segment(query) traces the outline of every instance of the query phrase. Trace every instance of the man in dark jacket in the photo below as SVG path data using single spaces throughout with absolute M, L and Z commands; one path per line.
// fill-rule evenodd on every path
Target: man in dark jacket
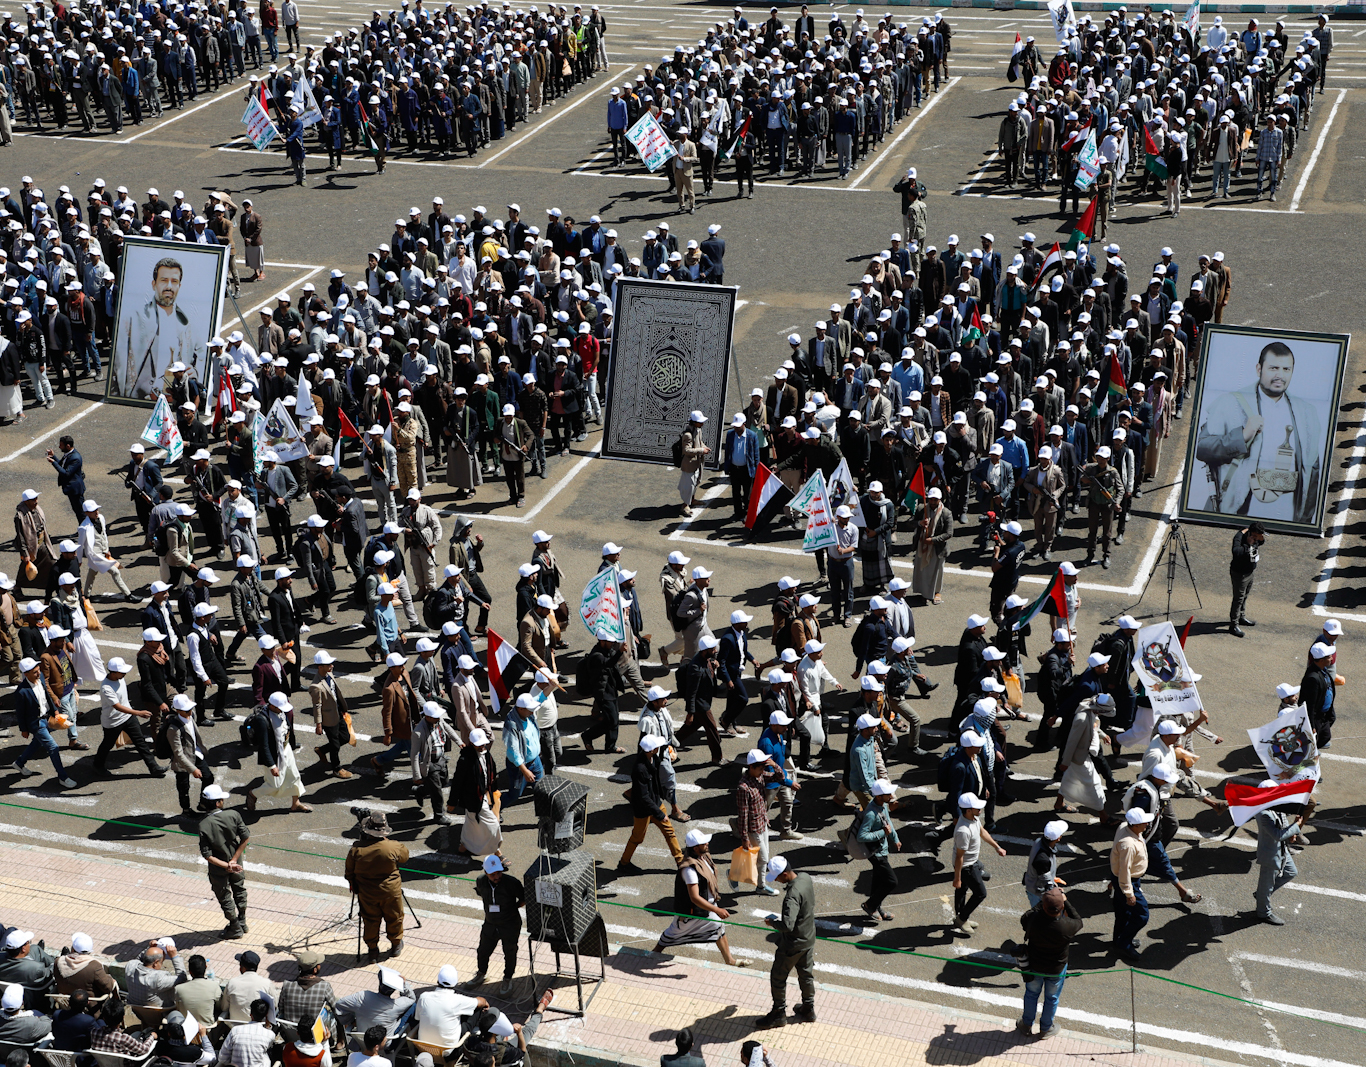
M 276 587 L 268 596 L 267 605 L 269 613 L 268 630 L 284 648 L 293 645 L 297 654 L 300 648 L 300 614 L 292 595 L 293 570 L 287 567 L 278 567 L 274 573 Z M 300 689 L 300 662 L 302 657 L 296 654 L 294 663 L 290 667 L 290 694 Z M 291 745 L 295 744 L 291 725 Z
M 667 739 L 650 733 L 641 737 L 632 772 L 632 781 L 630 802 L 634 819 L 633 828 L 618 865 L 618 871 L 633 871 L 637 869 L 631 860 L 637 847 L 644 841 L 647 827 L 652 823 L 659 828 L 676 864 L 681 863 L 684 857 L 668 815 L 669 808 L 662 779 L 661 762 Z
M 593 701 L 591 715 L 593 722 L 580 736 L 586 752 L 592 753 L 592 740 L 600 736 L 604 738 L 604 752 L 624 754 L 625 750 L 617 746 L 619 718 L 619 700 L 621 681 L 618 669 L 623 653 L 623 647 L 606 629 L 597 631 L 597 643 L 578 670 L 590 689 L 580 695 L 591 696 Z
M 525 903 L 525 893 L 522 883 L 509 873 L 496 855 L 490 855 L 483 860 L 484 873 L 476 879 L 475 890 L 483 905 L 484 919 L 480 934 L 477 956 L 477 972 L 464 986 L 468 989 L 476 988 L 484 982 L 494 947 L 501 943 L 504 957 L 504 977 L 500 990 L 502 996 L 511 994 L 522 926 L 519 910 Z
M 983 665 L 982 652 L 989 645 L 984 633 L 989 620 L 977 614 L 972 614 L 968 618 L 965 628 L 960 638 L 954 681 L 957 692 L 957 702 L 962 702 L 972 691 L 976 680 L 980 675 Z
M 1055 1016 L 1066 976 L 1070 946 L 1082 929 L 1084 922 L 1061 888 L 1054 887 L 1043 894 L 1039 904 L 1021 916 L 1027 954 L 1025 973 L 1026 983 L 1023 1001 L 1023 1015 L 1016 1025 L 1017 1030 L 1029 1034 L 1032 1030 L 1040 994 L 1044 996 L 1039 1035 L 1043 1038 L 1055 1036 L 1060 1029 L 1055 1023 Z
M 941 766 L 939 773 L 948 785 L 944 798 L 935 804 L 935 825 L 925 836 L 935 843 L 940 839 L 939 818 L 946 813 L 956 817 L 958 812 L 958 798 L 964 793 L 971 793 L 986 802 L 991 796 L 992 776 L 987 767 L 984 755 L 984 748 L 987 741 L 978 734 L 969 731 L 960 735 L 958 749 L 942 758 L 950 760 L 946 767 Z M 948 829 L 952 833 L 953 825 Z
M 1252 522 L 1245 528 L 1235 533 L 1232 544 L 1232 555 L 1230 563 L 1230 577 L 1232 589 L 1232 598 L 1229 617 L 1229 632 L 1240 638 L 1245 636 L 1242 626 L 1255 626 L 1255 622 L 1245 617 L 1246 602 L 1252 586 L 1261 548 L 1265 541 L 1265 529 L 1260 522 Z
M 708 634 L 699 639 L 697 654 L 681 668 L 681 685 L 685 711 L 685 722 L 675 735 L 681 746 L 701 727 L 706 735 L 713 766 L 722 766 L 724 761 L 717 722 L 712 707 L 719 674 L 718 650 L 719 642 L 713 635 Z
M 1331 747 L 1332 729 L 1336 719 L 1336 678 L 1333 668 L 1334 647 L 1317 641 L 1311 648 L 1309 654 L 1312 663 L 1307 669 L 1301 681 L 1300 700 L 1307 708 L 1309 722 L 1315 732 L 1318 747 L 1323 750 Z
M 1043 750 L 1050 747 L 1050 730 L 1060 713 L 1059 709 L 1064 693 L 1073 682 L 1071 634 L 1065 626 L 1053 631 L 1053 646 L 1040 658 L 1040 668 L 1036 678 L 1036 690 L 1043 709 L 1035 743 L 1037 749 Z

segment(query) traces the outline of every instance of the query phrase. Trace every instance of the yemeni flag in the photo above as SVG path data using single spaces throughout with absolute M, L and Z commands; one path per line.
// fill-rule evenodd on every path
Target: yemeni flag
M 745 522 L 746 528 L 752 530 L 766 525 L 792 499 L 793 494 L 773 472 L 763 464 L 759 462 L 751 490 Z
M 752 111 L 746 118 L 736 135 L 730 143 L 722 153 L 722 158 L 727 159 L 731 158 L 737 146 L 745 136 L 749 133 L 753 119 Z
M 974 305 L 970 322 L 968 327 L 963 336 L 966 343 L 971 344 L 983 336 L 983 328 L 981 319 L 976 305 Z
M 1080 126 L 1070 134 L 1060 147 L 1059 151 L 1067 151 L 1078 148 L 1083 144 L 1089 135 L 1090 131 L 1090 123 L 1084 126 Z
M 926 500 L 926 490 L 923 466 L 918 464 L 912 477 L 903 500 L 903 505 L 911 509 L 912 519 L 924 507 Z
M 1265 788 L 1226 781 L 1223 794 L 1228 803 L 1230 814 L 1235 825 L 1241 827 L 1261 812 L 1276 807 L 1292 807 L 1304 804 L 1310 797 L 1316 785 L 1315 780 L 1306 778 L 1278 784 Z
M 1025 51 L 1025 44 L 1020 34 L 1017 32 L 1013 46 L 1011 59 L 1007 71 L 1007 77 L 1008 81 L 1012 82 L 1016 81 L 1019 75 L 1018 66 L 1020 55 Z
M 344 411 L 338 407 L 339 425 L 339 430 L 334 448 L 333 458 L 339 473 L 342 465 L 342 453 L 344 440 L 348 438 L 360 440 L 361 436 Z
M 215 401 L 215 408 L 212 426 L 215 430 L 235 412 L 238 408 L 234 390 L 227 369 L 220 369 L 220 382 Z
M 522 677 L 533 666 L 516 649 L 515 645 L 507 643 L 489 627 L 487 631 L 487 668 L 490 692 L 490 703 L 495 714 L 499 713 L 502 705 L 510 701 L 512 692 Z
M 1094 235 L 1097 209 L 1097 198 L 1093 197 L 1088 206 L 1075 225 L 1066 247 L 1070 251 L 1075 251 L 1082 243 L 1091 241 Z
M 1042 612 L 1046 610 L 1054 616 L 1066 619 L 1068 614 L 1062 570 L 1060 565 L 1041 595 L 1024 609 L 1020 616 L 1013 624 L 1012 629 L 1017 631 L 1029 623 Z
M 1161 180 L 1166 181 L 1168 177 L 1168 169 L 1152 136 L 1145 123 L 1143 129 L 1145 160 L 1145 169 Z
M 1193 623 L 1193 614 L 1188 619 L 1181 631 L 1179 637 L 1180 646 L 1184 649 Z

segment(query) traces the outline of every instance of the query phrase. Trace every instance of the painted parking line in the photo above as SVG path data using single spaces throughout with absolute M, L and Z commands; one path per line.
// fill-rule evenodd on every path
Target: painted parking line
M 1337 97 L 1324 122 L 1313 151 L 1297 185 L 1290 204 L 1291 212 L 1297 210 L 1315 166 L 1319 159 L 1339 108 L 1346 94 L 1347 89 L 1338 89 Z
M 925 105 L 900 134 L 870 163 L 864 167 L 861 174 L 848 188 L 856 188 L 871 177 L 880 165 L 896 148 L 899 143 L 914 130 L 919 123 L 949 92 L 961 79 L 961 75 L 950 79 L 931 101 Z

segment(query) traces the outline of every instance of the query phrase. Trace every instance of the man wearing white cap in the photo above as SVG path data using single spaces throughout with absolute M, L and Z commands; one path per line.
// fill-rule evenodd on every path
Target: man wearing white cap
M 692 504 L 701 476 L 702 464 L 711 451 L 703 438 L 703 426 L 709 420 L 701 411 L 692 411 L 689 416 L 689 423 L 680 436 L 680 475 L 678 490 L 682 501 L 681 514 L 686 517 L 693 515 Z
M 1138 934 L 1149 921 L 1149 909 L 1141 887 L 1141 879 L 1148 869 L 1147 851 L 1143 836 L 1147 825 L 1155 819 L 1152 813 L 1134 808 L 1125 812 L 1124 821 L 1116 834 L 1110 855 L 1111 880 L 1110 884 L 1114 905 L 1114 929 L 1111 950 L 1122 961 L 1133 966 L 1141 963 Z
M 851 626 L 850 615 L 853 609 L 854 557 L 858 549 L 859 529 L 851 523 L 853 512 L 849 507 L 840 504 L 835 511 L 835 522 L 832 528 L 834 540 L 827 549 L 828 571 L 834 617 L 833 621 L 847 627 Z
M 250 834 L 239 812 L 224 807 L 228 794 L 220 785 L 210 783 L 201 792 L 201 807 L 208 809 L 199 825 L 199 851 L 208 864 L 208 876 L 211 888 L 228 922 L 221 936 L 226 939 L 237 939 L 248 932 L 246 918 L 247 894 L 242 857 L 250 839 Z
M 868 857 L 872 866 L 872 875 L 869 887 L 869 898 L 861 907 L 870 922 L 891 921 L 893 916 L 881 908 L 886 896 L 898 890 L 898 880 L 889 858 L 891 850 L 900 851 L 901 844 L 890 819 L 889 807 L 896 790 L 886 778 L 880 778 L 871 784 L 872 801 L 855 819 L 853 835 Z
M 444 810 L 445 789 L 450 779 L 446 753 L 453 744 L 458 751 L 461 744 L 459 733 L 450 725 L 446 710 L 440 703 L 429 699 L 422 704 L 421 713 L 411 725 L 410 750 L 411 782 L 414 798 L 420 809 L 424 800 L 430 802 L 435 823 L 448 826 L 453 820 Z
M 128 603 L 139 602 L 123 578 L 121 565 L 115 560 L 110 551 L 106 521 L 96 501 L 87 499 L 83 505 L 84 516 L 77 533 L 78 544 L 80 548 L 79 558 L 84 560 L 87 569 L 82 594 L 88 598 L 97 575 L 108 573 Z
M 1334 672 L 1335 646 L 1319 641 L 1312 646 L 1309 652 L 1310 663 L 1301 679 L 1299 701 L 1306 706 L 1310 725 L 1314 730 L 1318 746 L 1321 750 L 1331 747 L 1333 730 L 1336 720 L 1336 692 L 1338 685 L 1338 676 Z
M 1056 888 L 1068 884 L 1057 876 L 1059 839 L 1068 832 L 1071 826 L 1065 821 L 1058 818 L 1045 823 L 1042 834 L 1032 842 L 1022 882 L 1031 908 L 1037 908 L 1043 895 Z
M 749 960 L 737 960 L 731 952 L 723 920 L 730 918 L 730 912 L 719 905 L 719 876 L 715 862 L 709 850 L 709 843 L 713 836 L 700 829 L 687 831 L 684 841 L 684 858 L 675 877 L 672 911 L 676 913 L 672 922 L 661 935 L 653 950 L 658 953 L 678 945 L 715 943 L 726 965 L 743 968 L 749 966 Z
M 266 769 L 262 784 L 249 789 L 246 793 L 248 813 L 255 812 L 259 797 L 263 796 L 290 799 L 290 812 L 311 812 L 312 808 L 301 801 L 307 791 L 301 778 L 291 743 L 293 708 L 284 692 L 274 692 L 264 707 L 264 721 L 256 732 L 255 742 L 257 763 Z
M 1051 549 L 1057 530 L 1058 516 L 1067 487 L 1066 479 L 1060 466 L 1053 462 L 1053 451 L 1051 446 L 1045 445 L 1040 448 L 1035 466 L 1029 469 L 1021 483 L 1028 496 L 1029 509 L 1033 517 L 1035 538 L 1034 551 L 1045 562 L 1051 562 Z
M 938 605 L 942 603 L 943 575 L 948 553 L 948 543 L 954 531 L 950 510 L 943 504 L 941 487 L 935 486 L 927 490 L 924 508 L 917 521 L 913 538 L 914 568 L 912 579 L 913 589 L 928 604 Z M 932 456 L 929 461 L 932 465 L 936 461 Z
M 1051 748 L 1050 731 L 1059 719 L 1059 711 L 1064 694 L 1073 682 L 1073 638 L 1067 627 L 1057 627 L 1052 634 L 1052 646 L 1039 658 L 1040 668 L 1036 678 L 1036 691 L 1043 709 L 1035 741 L 1036 748 L 1040 750 Z
M 6 1047 L 25 1050 L 50 1039 L 52 1032 L 52 1020 L 39 1011 L 24 1009 L 26 987 L 16 981 L 6 985 L 0 997 L 0 1039 L 5 1042 Z
M 644 841 L 647 828 L 651 823 L 658 828 L 676 864 L 681 864 L 684 858 L 669 816 L 669 805 L 664 796 L 664 783 L 660 767 L 666 742 L 656 735 L 645 735 L 640 738 L 632 769 L 630 802 L 634 821 L 632 830 L 617 866 L 617 871 L 639 871 L 631 861 L 638 846 Z
M 1023 531 L 1019 523 L 1012 519 L 1001 526 L 999 539 L 994 546 L 990 568 L 992 572 L 990 582 L 990 611 L 993 621 L 1000 625 L 1002 621 L 1005 602 L 1015 591 L 1018 585 L 1020 565 L 1025 549 L 1021 538 Z
M 996 843 L 980 820 L 986 802 L 973 793 L 962 793 L 957 799 L 958 817 L 953 833 L 953 885 L 955 890 L 953 934 L 957 936 L 971 936 L 978 924 L 970 919 L 971 914 L 986 899 L 985 870 L 980 861 L 981 842 L 985 841 L 1003 858 L 1006 854 L 1006 850 Z
M 659 580 L 665 603 L 665 616 L 674 632 L 674 639 L 667 644 L 661 644 L 658 649 L 662 665 L 668 667 L 668 657 L 673 654 L 678 654 L 685 649 L 685 638 L 682 627 L 676 623 L 673 608 L 675 600 L 689 585 L 689 577 L 685 568 L 691 559 L 682 552 L 677 550 L 670 552 L 659 574 Z
M 1088 520 L 1087 554 L 1084 566 L 1095 563 L 1097 529 L 1101 532 L 1102 567 L 1108 569 L 1110 561 L 1110 542 L 1115 519 L 1123 509 L 1124 489 L 1121 474 L 1110 464 L 1111 452 L 1109 446 L 1103 445 L 1096 449 L 1094 461 L 1083 468 L 1080 483 L 1087 492 Z
M 1182 902 L 1190 904 L 1200 903 L 1203 894 L 1188 891 L 1176 874 L 1165 846 L 1178 834 L 1179 823 L 1171 807 L 1172 788 L 1180 781 L 1179 773 L 1160 763 L 1156 763 L 1125 792 L 1121 805 L 1121 811 L 1137 808 L 1152 814 L 1155 820 L 1145 826 L 1143 836 L 1147 850 L 1149 867 L 1176 888 Z
M 731 484 L 733 516 L 740 520 L 746 519 L 751 488 L 756 474 L 759 457 L 759 439 L 754 429 L 748 426 L 745 414 L 740 412 L 734 416 L 723 446 L 723 465 Z
M 12 767 L 23 777 L 35 776 L 41 772 L 27 766 L 27 761 L 36 756 L 48 755 L 60 784 L 65 788 L 75 788 L 77 784 L 63 768 L 59 747 L 48 732 L 48 718 L 57 712 L 46 692 L 46 686 L 41 678 L 42 668 L 40 662 L 26 656 L 17 664 L 23 677 L 15 692 L 16 724 L 21 732 L 31 739 Z
M 1258 885 L 1254 895 L 1256 903 L 1256 915 L 1263 923 L 1280 926 L 1286 922 L 1272 908 L 1271 895 L 1297 876 L 1298 871 L 1290 846 L 1316 807 L 1318 802 L 1311 796 L 1297 815 L 1283 808 L 1269 807 L 1257 814 L 1257 852 L 1256 859 L 1259 869 Z M 1259 788 L 1270 789 L 1281 783 L 1271 780 L 1261 782 Z
M 760 873 L 766 884 L 775 883 L 783 888 L 784 896 L 778 913 L 765 918 L 764 923 L 779 933 L 769 980 L 773 1009 L 754 1023 L 758 1029 L 786 1026 L 787 980 L 792 971 L 796 969 L 801 1001 L 794 1011 L 800 1021 L 815 1022 L 815 1005 L 814 956 L 816 944 L 816 896 L 811 876 L 793 869 L 786 858 L 779 856 L 771 859 Z
M 690 662 L 697 653 L 702 637 L 714 637 L 707 620 L 707 611 L 710 598 L 710 582 L 713 572 L 699 564 L 691 570 L 692 583 L 675 598 L 672 607 L 673 624 L 682 633 L 684 643 L 683 658 Z

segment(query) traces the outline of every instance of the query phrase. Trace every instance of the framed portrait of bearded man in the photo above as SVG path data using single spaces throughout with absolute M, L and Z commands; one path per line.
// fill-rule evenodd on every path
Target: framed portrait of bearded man
M 206 346 L 219 330 L 230 248 L 224 245 L 207 245 L 130 236 L 125 239 L 118 280 L 118 298 L 106 399 L 153 406 L 172 378 L 173 371 L 183 370 L 207 391 L 211 379 Z
M 1343 378 L 1351 336 L 1226 326 L 1209 323 L 1203 332 L 1194 397 L 1179 517 L 1193 521 L 1238 526 L 1254 520 L 1285 533 L 1322 535 Z

